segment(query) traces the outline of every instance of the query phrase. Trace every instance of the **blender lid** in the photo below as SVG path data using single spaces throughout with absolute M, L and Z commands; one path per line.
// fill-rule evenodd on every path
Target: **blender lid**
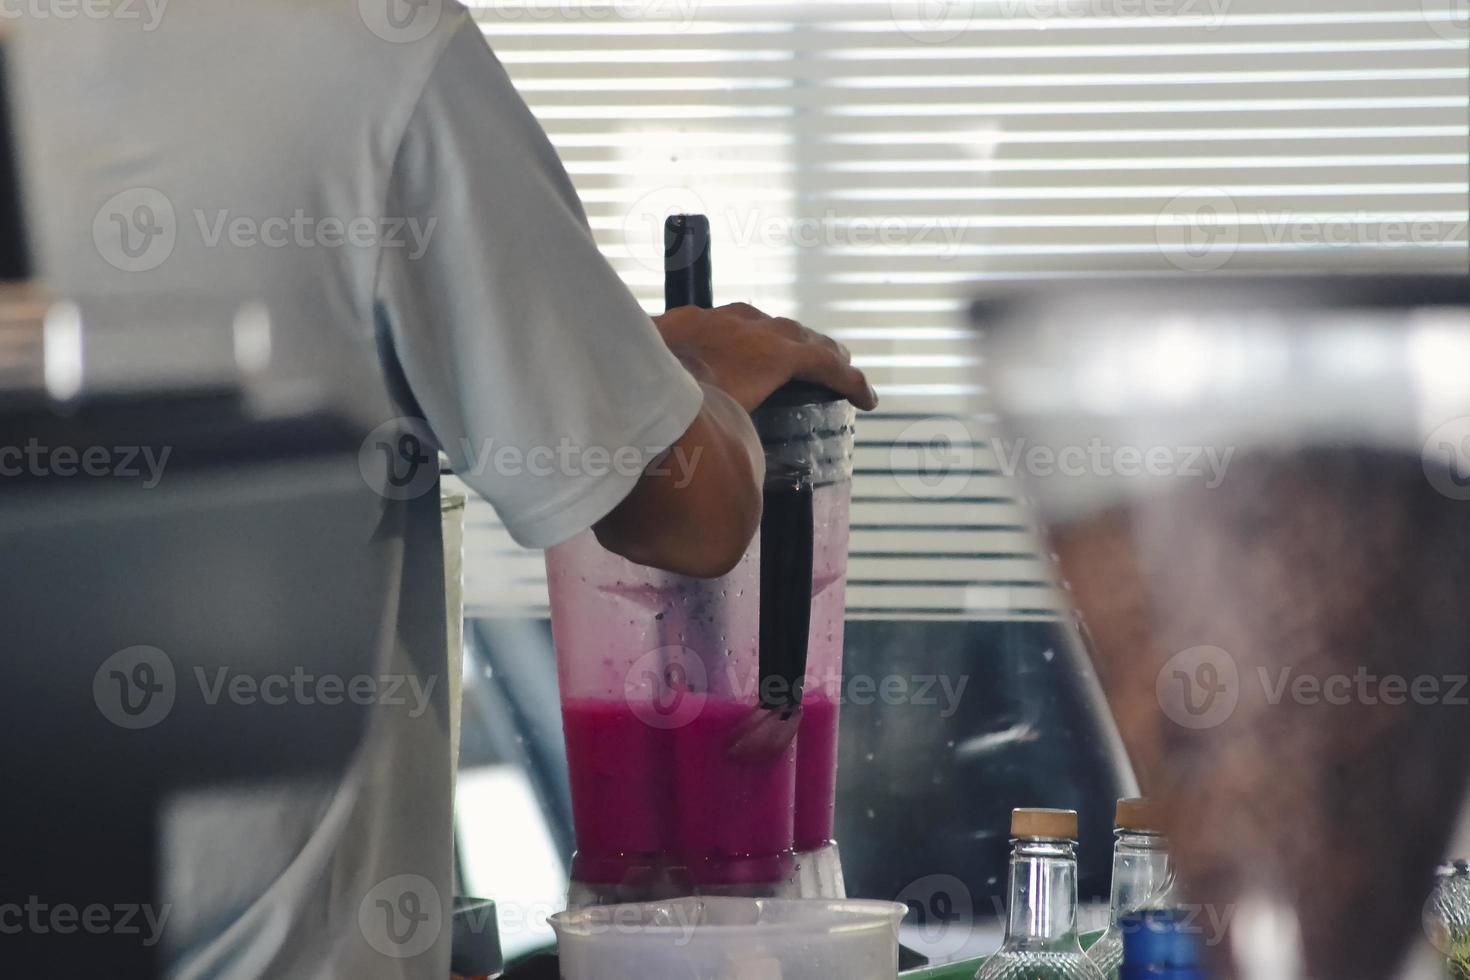
M 824 386 L 802 381 L 792 381 L 782 386 L 770 395 L 757 407 L 756 411 L 766 408 L 788 408 L 811 404 L 825 404 L 845 400 L 844 396 Z

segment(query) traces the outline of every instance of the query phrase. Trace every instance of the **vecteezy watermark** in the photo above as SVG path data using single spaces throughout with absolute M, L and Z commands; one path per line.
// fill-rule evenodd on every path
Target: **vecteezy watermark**
M 908 907 L 904 922 L 918 931 L 918 939 L 924 953 L 934 960 L 946 960 L 962 952 L 968 944 L 974 930 L 975 912 L 971 891 L 963 880 L 951 874 L 931 874 L 919 878 L 905 886 L 895 897 L 895 901 Z
M 133 273 L 150 271 L 159 267 L 170 257 L 176 245 L 178 230 L 174 207 L 169 198 L 156 188 L 136 187 L 123 190 L 107 199 L 96 211 L 93 222 L 93 240 L 99 254 L 108 264 L 121 271 Z
M 1240 679 L 1236 662 L 1228 652 L 1218 646 L 1202 645 L 1186 649 L 1175 654 L 1165 663 L 1156 676 L 1155 692 L 1157 700 L 1166 717 L 1182 727 L 1194 730 L 1212 729 L 1227 721 L 1235 712 L 1240 696 Z
M 1233 0 L 996 0 L 996 11 L 1005 18 L 1034 20 L 1119 18 L 1160 20 L 1165 19 L 1188 20 L 1210 30 L 1218 29 L 1226 23 Z
M 634 661 L 624 675 L 624 700 L 635 716 L 647 726 L 660 730 L 675 730 L 691 724 L 702 714 L 709 696 L 709 678 L 703 659 L 693 650 L 680 644 L 670 644 L 651 650 Z
M 1421 451 L 1421 461 L 1426 478 L 1435 490 L 1449 499 L 1460 501 L 1470 500 L 1470 416 L 1460 416 L 1437 426 L 1426 439 Z
M 173 447 L 135 446 L 99 446 L 47 445 L 32 437 L 22 446 L 0 445 L 0 477 L 106 477 L 137 480 L 144 489 L 152 489 L 160 483 Z
M 1242 248 L 1242 230 L 1247 227 L 1260 229 L 1262 249 L 1333 250 L 1363 248 L 1438 248 L 1458 246 L 1469 240 L 1467 222 L 1459 212 L 1390 213 L 1361 210 L 1350 212 L 1306 212 L 1289 209 L 1242 211 L 1229 193 L 1219 188 L 1191 188 L 1171 199 L 1160 212 L 1155 223 L 1155 238 L 1162 254 L 1175 267 L 1192 272 L 1215 271 L 1227 265 Z
M 177 692 L 176 674 L 172 660 L 161 650 L 153 646 L 139 645 L 117 651 L 103 661 L 93 676 L 93 699 L 100 712 L 108 721 L 124 729 L 137 730 L 149 728 L 161 722 L 171 712 Z
M 372 948 L 384 956 L 396 959 L 417 957 L 429 950 L 439 938 L 444 926 L 444 901 L 438 890 L 429 879 L 420 874 L 398 874 L 377 883 L 363 896 L 358 909 L 358 923 L 361 933 Z
M 941 259 L 953 258 L 961 248 L 971 220 L 964 217 L 900 218 L 895 217 L 845 216 L 831 209 L 818 216 L 782 216 L 766 214 L 754 209 L 730 209 L 724 216 L 724 223 L 737 247 L 780 248 L 902 248 L 927 247 Z
M 1197 730 L 1215 728 L 1232 717 L 1242 697 L 1245 680 L 1250 677 L 1258 687 L 1261 703 L 1274 707 L 1288 702 L 1300 706 L 1435 706 L 1465 707 L 1470 704 L 1470 675 L 1422 675 L 1378 674 L 1361 665 L 1351 673 L 1315 674 L 1287 665 L 1272 668 L 1261 664 L 1243 678 L 1233 657 L 1221 647 L 1205 645 L 1190 648 L 1173 655 L 1156 675 L 1156 697 L 1166 717 L 1182 727 Z
M 701 0 L 614 0 L 602 3 L 589 3 L 584 0 L 479 0 L 475 7 L 476 19 L 482 22 L 500 21 L 510 23 L 543 22 L 568 23 L 588 22 L 595 23 L 619 20 L 634 21 L 657 21 L 661 29 L 677 31 L 687 30 L 697 15 Z
M 722 242 L 744 250 L 873 248 L 921 249 L 944 260 L 958 256 L 972 221 L 965 217 L 877 217 L 841 214 L 830 209 L 820 215 L 796 215 L 753 208 L 710 209 L 698 195 L 684 186 L 658 187 L 632 202 L 623 219 L 624 245 L 629 255 L 650 271 L 665 271 L 662 228 L 671 214 L 701 213 L 709 215 L 712 229 L 718 229 Z
M 894 23 L 902 33 L 921 43 L 947 43 L 976 27 L 977 13 L 990 18 L 1042 23 L 1058 19 L 1079 20 L 1116 18 L 1137 19 L 1181 19 L 1214 31 L 1226 23 L 1231 0 L 992 0 L 982 5 L 973 0 L 890 0 L 890 12 Z
M 367 434 L 359 448 L 358 460 L 359 472 L 368 486 L 387 499 L 399 501 L 415 499 L 432 488 L 439 476 L 439 453 L 437 440 L 424 421 L 410 417 L 399 417 L 383 423 Z
M 1240 243 L 1240 217 L 1233 198 L 1224 190 L 1217 188 L 1195 188 L 1185 191 L 1171 199 L 1160 212 L 1155 223 L 1155 240 L 1166 260 L 1178 268 L 1189 272 L 1207 272 L 1222 268 L 1234 255 Z
M 203 705 L 214 706 L 224 702 L 239 706 L 281 707 L 286 705 L 335 707 L 342 705 L 406 707 L 410 718 L 420 717 L 430 708 L 439 676 L 395 673 L 344 675 L 312 671 L 298 665 L 285 672 L 250 673 L 223 666 L 208 669 L 195 665 L 189 675 Z M 120 650 L 106 658 L 93 674 L 93 700 L 102 716 L 119 727 L 131 730 L 151 728 L 167 718 L 184 690 L 172 658 L 158 647 L 139 645 Z
M 487 438 L 477 441 L 467 437 L 457 441 L 455 474 L 470 480 L 490 474 L 511 478 L 601 478 L 613 474 L 627 478 L 649 475 L 669 478 L 678 490 L 690 485 L 704 448 L 582 445 L 565 436 L 554 445 L 518 445 Z M 384 423 L 368 434 L 359 448 L 359 469 L 365 481 L 386 498 L 397 500 L 413 499 L 431 489 L 438 474 L 438 442 L 424 421 L 404 416 Z
M 202 244 L 207 248 L 217 248 L 223 244 L 233 248 L 306 249 L 321 248 L 404 249 L 408 259 L 417 260 L 425 254 L 438 222 L 437 215 L 421 220 L 417 217 L 359 216 L 348 218 L 312 215 L 299 208 L 288 215 L 261 218 L 231 213 L 228 209 L 194 210 L 194 218 Z
M 82 905 L 65 902 L 49 902 L 34 894 L 27 896 L 25 902 L 0 902 L 0 935 L 78 935 L 139 936 L 139 946 L 150 947 L 158 944 L 172 909 L 170 905 L 155 906 L 144 903 L 93 903 Z
M 1470 39 L 1470 0 L 1421 0 L 1426 21 L 1435 32 L 1445 39 L 1461 44 Z
M 877 676 L 860 672 L 838 677 L 810 671 L 796 679 L 761 674 L 757 663 L 729 655 L 707 657 L 682 644 L 671 644 L 646 652 L 629 665 L 624 674 L 624 700 L 634 715 L 650 727 L 665 730 L 683 728 L 699 719 L 712 697 L 738 704 L 783 704 L 791 702 L 813 703 L 818 696 L 836 706 L 848 704 L 861 707 L 872 705 L 934 707 L 942 720 L 955 714 L 971 679 L 969 675 L 929 674 L 892 674 Z
M 137 22 L 143 32 L 152 32 L 159 26 L 170 0 L 0 0 L 0 21 L 15 20 L 47 20 L 68 21 L 81 19 L 103 21 Z
M 916 41 L 933 44 L 948 43 L 968 31 L 975 20 L 976 12 L 976 0 L 890 0 L 890 13 L 895 26 L 904 34 Z
M 443 15 L 444 0 L 358 0 L 359 15 L 366 27 L 376 36 L 391 43 L 413 43 L 428 37 L 438 25 Z
M 93 221 L 93 240 L 98 253 L 107 263 L 123 272 L 146 272 L 159 268 L 172 256 L 182 236 L 195 247 L 251 249 L 402 249 L 409 260 L 417 260 L 426 253 L 438 221 L 436 215 L 425 218 L 372 215 L 318 215 L 299 207 L 287 214 L 259 216 L 235 213 L 227 209 L 196 208 L 190 214 L 191 220 L 181 222 L 172 199 L 156 188 L 136 186 L 113 195 L 98 208 Z
M 966 495 L 977 479 L 997 472 L 1008 478 L 1114 478 L 1127 479 L 1172 478 L 1198 480 L 1208 489 L 1216 489 L 1223 483 L 1236 449 L 1232 446 L 1188 445 L 1120 445 L 1095 437 L 1084 444 L 1044 445 L 1021 437 L 1010 441 L 1000 436 L 976 437 L 963 420 L 952 416 L 933 416 L 911 422 L 896 436 L 890 448 L 889 467 L 899 488 L 917 499 L 950 499 Z
M 1411 704 L 1418 706 L 1442 705 L 1460 707 L 1470 706 L 1470 675 L 1423 675 L 1377 674 L 1360 665 L 1352 674 L 1337 673 L 1322 675 L 1298 672 L 1288 665 L 1272 671 L 1260 666 L 1257 672 L 1267 704 L 1276 705 L 1288 699 L 1293 703 L 1306 706 L 1321 705 L 1345 706 L 1350 704 L 1400 706 Z
M 358 674 L 347 677 L 335 674 L 311 672 L 300 666 L 293 667 L 289 673 L 270 673 L 258 676 L 221 666 L 211 671 L 196 665 L 193 674 L 205 704 L 213 706 L 224 700 L 237 705 L 311 705 L 338 706 L 345 703 L 363 706 L 408 706 L 408 717 L 418 718 L 427 711 L 439 679 L 437 675 L 422 677 L 415 673 Z
M 1008 444 L 999 436 L 990 441 L 1000 471 L 1010 478 L 1022 473 L 1034 477 L 1119 477 L 1129 479 L 1148 477 L 1179 477 L 1201 479 L 1207 489 L 1217 489 L 1223 482 L 1235 450 L 1233 446 L 1222 447 L 1198 445 L 1164 446 L 1113 445 L 1096 436 L 1085 445 L 1050 446 L 1030 443 L 1022 437 Z
M 1170 931 L 1197 937 L 1200 945 L 1207 947 L 1216 946 L 1225 940 L 1237 907 L 1233 902 L 1222 905 L 1211 903 L 1186 903 L 1178 904 L 1170 902 L 1170 909 L 1172 914 Z M 1130 922 L 1125 922 L 1121 927 L 1125 936 L 1139 930 L 1145 931 L 1156 930 L 1162 928 L 1154 921 L 1145 916 Z

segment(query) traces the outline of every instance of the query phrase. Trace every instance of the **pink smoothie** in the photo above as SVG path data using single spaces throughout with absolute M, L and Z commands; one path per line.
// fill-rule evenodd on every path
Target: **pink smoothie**
M 671 732 L 648 725 L 622 701 L 581 699 L 563 704 L 563 723 L 568 756 L 574 823 L 579 855 L 596 859 L 648 859 L 668 852 L 673 844 L 673 820 L 669 802 L 673 795 Z
M 726 883 L 760 877 L 761 862 L 744 862 L 740 859 L 769 857 L 790 852 L 793 846 L 794 795 L 797 750 L 794 742 L 774 757 L 755 761 L 732 760 L 727 751 L 737 734 L 737 729 L 761 709 L 746 703 L 710 700 L 693 722 L 675 732 L 676 774 L 676 847 L 698 882 Z M 780 874 L 774 865 L 767 864 L 772 876 Z
M 839 704 L 823 693 L 809 693 L 803 700 L 803 715 L 797 738 L 796 806 L 793 841 L 798 852 L 820 848 L 832 839 L 836 785 Z
M 619 870 L 656 860 L 687 866 L 698 882 L 722 882 L 775 879 L 785 871 L 783 861 L 792 849 L 797 746 L 793 744 L 774 758 L 753 762 L 731 759 L 726 751 L 739 724 L 758 708 L 743 703 L 709 700 L 689 723 L 668 730 L 649 725 L 622 700 L 573 699 L 563 704 L 563 721 L 567 747 L 578 854 L 584 867 L 596 865 L 598 875 L 617 881 Z

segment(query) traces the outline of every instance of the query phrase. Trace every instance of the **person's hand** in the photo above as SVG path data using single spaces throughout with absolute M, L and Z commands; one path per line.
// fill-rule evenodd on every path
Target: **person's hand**
M 695 307 L 679 307 L 653 318 L 667 345 L 698 379 L 725 391 L 748 412 L 790 380 L 800 380 L 826 386 L 866 411 L 875 408 L 879 399 L 862 371 L 852 366 L 849 352 L 834 340 L 786 318 L 772 317 L 745 303 L 733 303 L 712 310 Z

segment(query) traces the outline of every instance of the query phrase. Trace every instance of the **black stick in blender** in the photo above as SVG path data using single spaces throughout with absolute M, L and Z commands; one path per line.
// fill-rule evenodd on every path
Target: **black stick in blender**
M 30 279 L 32 271 L 20 182 L 18 142 L 12 127 L 9 87 L 7 83 L 7 44 L 0 38 L 0 281 L 18 282 Z
M 808 647 L 814 542 L 813 498 L 811 482 L 796 475 L 771 473 L 764 487 L 761 539 L 758 707 L 737 728 L 727 750 L 730 756 L 755 762 L 770 760 L 785 751 L 795 737 L 799 725 Z M 665 262 L 665 305 L 669 309 L 687 305 L 713 307 L 709 219 L 703 214 L 668 216 L 664 228 Z

